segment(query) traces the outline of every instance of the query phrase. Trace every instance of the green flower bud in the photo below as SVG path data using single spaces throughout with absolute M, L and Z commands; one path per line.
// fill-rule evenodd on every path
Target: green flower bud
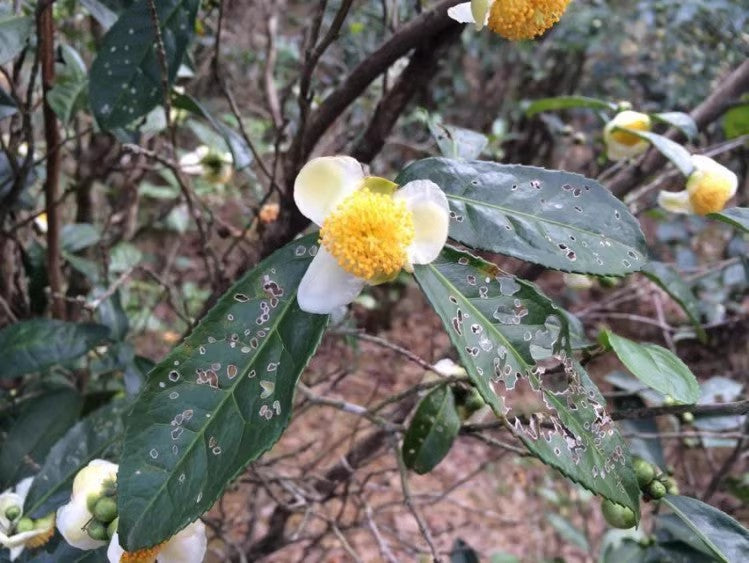
M 9 506 L 5 512 L 5 516 L 8 520 L 12 521 L 20 517 L 22 512 L 20 507 L 16 506 Z
M 102 494 L 111 497 L 117 495 L 117 484 L 115 480 L 106 480 L 103 485 Z
M 633 461 L 633 466 L 640 488 L 643 489 L 651 483 L 655 477 L 656 473 L 655 468 L 648 462 L 641 458 L 635 458 Z
M 666 493 L 673 495 L 679 495 L 680 493 L 678 485 L 676 481 L 673 477 L 668 477 L 664 480 L 664 484 L 666 487 Z
M 669 395 L 665 395 L 663 401 L 663 405 L 666 406 L 672 406 L 677 404 L 676 400 L 671 396 Z
M 89 536 L 93 539 L 99 541 L 106 541 L 109 539 L 107 534 L 107 530 L 104 525 L 97 521 L 93 519 L 88 525 L 86 529 Z
M 661 482 L 657 480 L 653 480 L 647 488 L 646 493 L 652 498 L 657 500 L 663 497 L 667 492 L 666 486 Z
M 53 512 L 45 516 L 34 521 L 34 529 L 39 530 L 44 529 L 48 529 L 54 527 L 55 519 L 55 513 Z
M 101 495 L 99 494 L 92 494 L 88 496 L 86 501 L 88 510 L 91 513 L 93 513 L 95 507 L 98 501 L 101 497 Z
M 624 529 L 632 528 L 636 522 L 635 514 L 630 508 L 617 504 L 607 499 L 604 499 L 601 506 L 603 515 L 607 522 L 613 527 Z
M 113 498 L 104 496 L 99 499 L 94 508 L 93 512 L 94 518 L 103 524 L 108 524 L 114 520 L 117 516 L 117 503 Z
M 117 517 L 108 525 L 107 530 L 107 534 L 110 539 L 113 537 L 117 530 L 119 521 L 119 518 Z
M 683 422 L 686 424 L 690 424 L 694 421 L 694 417 L 693 413 L 689 412 L 684 412 L 686 413 L 682 413 L 681 417 Z
M 33 520 L 27 517 L 22 517 L 16 525 L 16 532 L 20 533 L 32 531 L 34 528 L 34 524 Z

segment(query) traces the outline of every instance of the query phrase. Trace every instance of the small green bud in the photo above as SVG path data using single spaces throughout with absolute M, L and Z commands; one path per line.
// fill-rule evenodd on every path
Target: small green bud
M 666 487 L 661 481 L 655 480 L 651 482 L 646 491 L 649 496 L 654 499 L 659 499 L 666 495 L 667 491 Z
M 111 497 L 117 495 L 117 485 L 115 480 L 106 480 L 103 485 L 102 494 Z
M 17 506 L 9 506 L 5 512 L 5 516 L 8 520 L 12 521 L 20 517 L 21 513 L 21 508 Z
M 113 498 L 104 496 L 99 499 L 94 508 L 93 515 L 98 521 L 104 524 L 108 524 L 114 520 L 117 516 L 117 503 Z
M 34 521 L 34 529 L 38 530 L 42 529 L 46 529 L 54 527 L 55 519 L 55 513 L 53 512 L 45 516 Z
M 663 405 L 666 406 L 671 406 L 676 405 L 676 401 L 673 397 L 669 395 L 665 395 L 663 401 Z
M 16 525 L 16 532 L 20 533 L 32 531 L 34 528 L 34 524 L 33 520 L 27 517 L 22 517 Z
M 88 496 L 86 501 L 88 510 L 91 513 L 93 513 L 95 507 L 98 501 L 101 497 L 101 495 L 99 494 L 92 494 Z
M 93 539 L 99 541 L 105 541 L 109 539 L 107 535 L 107 531 L 103 524 L 93 519 L 88 525 L 86 529 L 89 536 Z
M 680 493 L 677 481 L 672 477 L 667 477 L 664 482 L 665 487 L 668 494 L 675 495 L 679 495 Z
M 117 517 L 108 525 L 107 530 L 107 534 L 110 539 L 113 537 L 117 530 L 119 521 L 119 518 Z
M 640 488 L 643 489 L 651 483 L 655 477 L 656 473 L 655 468 L 648 462 L 641 458 L 635 458 L 633 461 L 633 466 Z
M 603 515 L 607 522 L 613 527 L 624 529 L 632 528 L 636 522 L 635 514 L 630 508 L 617 504 L 607 499 L 604 499 L 601 506 Z
M 682 413 L 681 418 L 682 416 L 682 421 L 686 424 L 690 424 L 694 421 L 694 417 L 693 413 L 689 412 L 684 412 L 686 413 Z

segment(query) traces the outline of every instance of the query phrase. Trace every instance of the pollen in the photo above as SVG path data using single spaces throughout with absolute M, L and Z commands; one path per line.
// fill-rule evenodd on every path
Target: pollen
M 325 220 L 320 231 L 321 243 L 328 252 L 335 257 L 340 266 L 352 275 L 369 281 L 391 278 L 403 268 L 407 261 L 407 249 L 414 239 L 415 232 L 412 214 L 406 206 L 405 202 L 395 199 L 389 194 L 375 193 L 366 188 L 362 188 L 345 199 Z
M 695 213 L 701 215 L 705 215 L 722 211 L 728 201 L 732 196 L 732 192 L 729 181 L 719 178 L 711 177 L 713 178 L 706 178 L 698 185 L 694 188 L 690 190 L 690 202 Z
M 54 525 L 44 532 L 31 538 L 25 542 L 25 546 L 29 548 L 37 548 L 43 546 L 48 543 L 54 535 L 55 531 Z
M 610 134 L 610 138 L 619 144 L 631 147 L 640 143 L 644 140 L 636 135 L 620 129 L 614 129 Z M 618 126 L 624 127 L 638 131 L 646 132 L 650 130 L 650 120 L 648 116 L 641 113 L 639 116 L 629 121 L 618 124 Z
M 127 552 L 123 553 L 120 559 L 120 563 L 155 563 L 158 554 L 163 545 L 164 544 L 160 544 L 153 547 L 132 552 Z
M 489 27 L 495 32 L 505 38 L 514 41 L 534 38 L 542 34 L 558 22 L 571 0 L 496 0 L 492 5 L 489 17 Z

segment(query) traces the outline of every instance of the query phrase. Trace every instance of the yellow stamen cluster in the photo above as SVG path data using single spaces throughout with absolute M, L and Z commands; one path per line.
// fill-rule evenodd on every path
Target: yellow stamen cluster
M 701 215 L 705 215 L 722 211 L 732 195 L 728 181 L 720 178 L 710 178 L 709 181 L 704 181 L 689 190 L 690 203 L 695 213 Z
M 620 129 L 613 129 L 610 134 L 611 140 L 625 146 L 630 147 L 643 142 L 642 138 L 636 135 Z M 638 131 L 646 132 L 650 130 L 651 126 L 650 120 L 646 114 L 640 114 L 641 117 L 638 117 L 621 126 Z
M 132 552 L 127 552 L 123 553 L 120 559 L 120 563 L 153 563 L 155 562 L 159 552 L 163 545 L 163 543 L 153 547 Z
M 531 39 L 542 34 L 558 22 L 571 0 L 495 0 L 491 8 L 488 26 L 496 33 L 510 40 L 518 40 Z
M 388 278 L 397 274 L 407 262 L 406 250 L 413 240 L 415 233 L 412 214 L 407 208 L 405 202 L 395 199 L 389 194 L 375 193 L 366 188 L 362 188 L 345 199 L 325 220 L 320 231 L 321 241 L 326 250 L 335 257 L 341 267 L 354 276 L 371 281 L 380 278 Z
M 25 546 L 29 548 L 37 548 L 47 544 L 54 535 L 55 531 L 54 525 L 47 530 L 45 532 L 31 538 L 25 542 Z

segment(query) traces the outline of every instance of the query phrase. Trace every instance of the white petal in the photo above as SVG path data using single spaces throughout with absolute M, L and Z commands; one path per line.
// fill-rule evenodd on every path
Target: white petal
M 13 507 L 23 508 L 24 499 L 18 494 L 9 490 L 0 495 L 0 533 L 4 533 L 10 531 L 11 523 L 9 519 L 4 515 L 8 508 Z
M 685 190 L 677 192 L 660 191 L 658 198 L 658 205 L 662 208 L 673 213 L 692 213 L 692 208 L 689 197 L 689 193 Z
M 20 545 L 10 549 L 9 559 L 11 562 L 15 560 L 24 551 L 25 547 L 24 545 Z
M 28 540 L 47 532 L 47 530 L 33 530 L 26 532 L 18 533 L 8 537 L 3 534 L 0 534 L 0 545 L 7 548 L 13 548 L 25 545 Z
M 466 375 L 466 370 L 461 366 L 457 364 L 452 360 L 448 358 L 442 358 L 431 367 L 445 377 Z
M 121 558 L 125 551 L 120 545 L 119 540 L 119 536 L 118 532 L 115 532 L 112 537 L 109 544 L 107 551 L 107 557 L 110 563 L 120 563 Z
M 72 498 L 83 496 L 84 504 L 87 497 L 92 494 L 99 495 L 105 481 L 110 480 L 115 481 L 117 476 L 118 465 L 101 459 L 95 459 L 78 472 L 74 480 L 72 491 Z
M 74 547 L 85 550 L 95 549 L 104 545 L 107 542 L 101 541 L 93 540 L 83 528 L 93 516 L 87 508 L 85 498 L 81 497 L 79 501 L 73 501 L 59 508 L 57 512 L 56 523 L 58 529 L 66 541 L 68 543 Z
M 460 23 L 475 23 L 471 7 L 471 2 L 465 2 L 452 7 L 448 8 L 447 12 L 449 17 Z
M 365 175 L 362 165 L 353 158 L 346 156 L 333 156 L 316 158 L 308 162 L 300 171 L 295 181 L 294 188 L 294 201 L 302 214 L 320 226 L 327 215 L 337 207 L 346 197 L 360 188 Z
M 207 541 L 205 527 L 202 521 L 198 520 L 191 524 L 170 539 L 160 551 L 157 557 L 157 563 L 200 563 L 203 561 L 207 547 Z
M 15 488 L 15 492 L 21 497 L 22 501 L 25 501 L 26 496 L 27 496 L 33 482 L 34 477 L 27 477 L 18 483 Z
M 357 297 L 365 285 L 365 281 L 352 275 L 341 268 L 334 257 L 321 246 L 308 268 L 300 284 L 297 297 L 300 308 L 308 313 L 327 314 L 334 311 L 338 308 L 349 304 Z
M 704 176 L 710 176 L 725 181 L 729 186 L 729 199 L 735 195 L 738 188 L 738 178 L 736 174 L 729 169 L 708 156 L 702 155 L 691 155 L 690 160 L 696 169 L 687 181 L 687 190 L 695 189 Z
M 210 151 L 209 147 L 202 145 L 195 150 L 184 155 L 180 158 L 179 163 L 180 169 L 185 173 L 191 175 L 202 175 L 204 171 L 204 166 L 201 161 L 207 156 Z
M 416 180 L 409 183 L 395 193 L 394 198 L 405 200 L 408 209 L 412 212 L 415 230 L 414 241 L 407 250 L 408 257 L 410 264 L 427 264 L 431 262 L 439 255 L 447 240 L 449 225 L 449 206 L 444 192 L 433 182 L 429 180 Z
M 484 26 L 488 24 L 491 6 L 495 0 L 471 0 L 471 8 L 475 24 L 476 30 L 480 31 Z

